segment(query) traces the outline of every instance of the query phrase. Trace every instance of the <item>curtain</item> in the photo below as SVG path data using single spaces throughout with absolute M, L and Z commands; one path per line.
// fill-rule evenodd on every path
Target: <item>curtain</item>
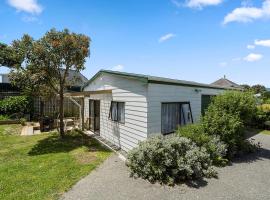
M 113 121 L 117 121 L 117 117 L 118 119 L 117 114 L 117 102 L 111 102 L 111 118 Z
M 124 123 L 125 117 L 125 112 L 124 105 L 126 105 L 122 102 L 118 102 L 118 108 L 117 106 L 118 112 L 118 121 Z
M 166 103 L 162 104 L 162 133 L 170 133 L 174 131 L 180 123 L 180 104 L 178 103 Z
M 161 115 L 161 132 L 165 134 L 174 132 L 177 128 L 179 126 L 187 124 L 192 123 L 192 117 L 189 103 L 184 103 L 179 102 L 175 103 L 164 103 L 162 104 Z
M 120 122 L 124 123 L 125 117 L 125 103 L 123 102 L 116 102 L 112 101 L 111 104 L 110 113 L 109 117 L 114 121 Z

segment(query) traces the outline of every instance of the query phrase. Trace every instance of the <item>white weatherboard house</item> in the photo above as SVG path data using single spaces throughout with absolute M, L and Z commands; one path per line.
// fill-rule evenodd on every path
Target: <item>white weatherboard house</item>
M 139 141 L 143 141 L 152 136 L 158 134 L 168 134 L 173 132 L 178 126 L 182 126 L 186 124 L 193 123 L 198 121 L 203 111 L 209 103 L 210 97 L 221 93 L 227 88 L 199 83 L 158 77 L 105 70 L 102 70 L 92 77 L 84 87 L 83 92 L 89 92 L 89 95 L 84 98 L 84 116 L 85 122 L 89 123 L 89 129 L 120 148 L 127 151 L 137 146 Z

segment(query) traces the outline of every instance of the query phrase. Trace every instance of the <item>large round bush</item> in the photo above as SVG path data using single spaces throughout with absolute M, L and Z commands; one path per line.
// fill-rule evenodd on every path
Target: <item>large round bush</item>
M 207 151 L 207 152 L 210 156 L 211 159 L 215 165 L 223 165 L 227 163 L 227 160 L 223 158 L 226 156 L 227 150 L 227 145 L 223 142 L 221 141 L 219 136 L 215 135 L 210 135 L 205 133 L 204 130 L 203 126 L 199 123 L 200 124 L 194 124 L 181 127 L 178 128 L 176 132 L 180 137 L 184 137 L 188 138 L 193 141 L 196 145 L 200 147 L 204 147 Z
M 196 179 L 206 176 L 210 177 L 216 175 L 215 171 L 211 167 L 211 161 L 210 157 L 205 148 L 200 148 L 197 146 L 189 139 L 182 137 L 177 136 L 165 137 L 159 136 L 161 137 L 155 137 L 148 140 L 140 143 L 138 147 L 130 151 L 128 155 L 127 162 L 127 166 L 130 168 L 132 176 L 139 177 L 149 180 L 151 182 L 158 182 L 166 184 L 174 184 L 178 183 L 182 181 Z
M 256 113 L 257 110 L 256 99 L 253 94 L 253 93 L 248 92 L 232 91 L 228 91 L 223 94 L 216 96 L 213 100 L 208 109 L 208 111 L 215 111 L 217 110 L 222 112 L 228 114 L 235 116 L 237 115 L 239 116 L 241 121 L 245 124 L 249 124 Z
M 246 146 L 242 144 L 249 144 L 245 142 L 244 127 L 248 125 L 252 124 L 252 120 L 256 114 L 257 110 L 256 101 L 252 93 L 234 91 L 230 91 L 218 96 L 214 98 L 208 109 L 202 119 L 202 123 L 204 132 L 210 135 L 214 135 L 219 136 L 222 141 L 228 146 L 227 156 L 230 158 L 234 156 L 237 153 L 242 151 Z

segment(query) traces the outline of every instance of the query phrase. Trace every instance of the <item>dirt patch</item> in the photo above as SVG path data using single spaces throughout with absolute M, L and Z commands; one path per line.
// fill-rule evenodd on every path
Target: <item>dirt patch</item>
M 0 132 L 2 132 L 2 134 L 7 135 L 19 135 L 21 134 L 22 126 L 17 124 L 12 124 L 14 125 L 0 125 Z
M 75 154 L 74 156 L 77 161 L 81 164 L 87 164 L 95 162 L 97 159 L 97 157 L 95 152 L 83 152 L 85 153 Z

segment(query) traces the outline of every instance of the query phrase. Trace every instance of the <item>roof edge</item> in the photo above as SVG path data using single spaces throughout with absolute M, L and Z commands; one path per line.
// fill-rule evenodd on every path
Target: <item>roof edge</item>
M 231 90 L 238 90 L 238 88 L 227 87 L 217 86 L 209 84 L 205 84 L 193 82 L 185 81 L 187 82 L 181 82 L 181 80 L 164 78 L 160 77 L 155 77 L 157 78 L 164 79 L 166 80 L 154 80 L 156 79 L 150 76 L 138 74 L 122 72 L 117 71 L 105 70 L 101 69 L 103 70 L 98 71 L 92 78 L 88 80 L 82 88 L 83 91 L 86 86 L 87 86 L 95 79 L 100 75 L 105 73 L 107 74 L 111 74 L 119 76 L 132 78 L 143 82 L 155 84 L 175 85 L 193 87 L 208 88 L 212 89 Z

